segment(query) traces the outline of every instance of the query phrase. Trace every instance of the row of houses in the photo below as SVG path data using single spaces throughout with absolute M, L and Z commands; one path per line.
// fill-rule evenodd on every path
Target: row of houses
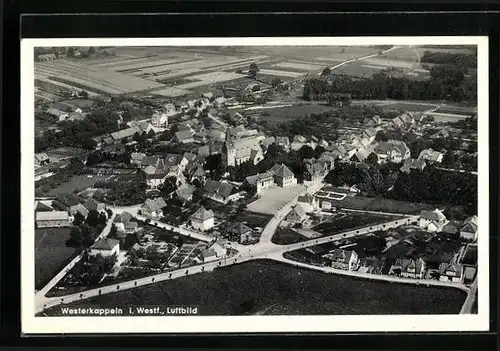
M 35 206 L 35 219 L 37 228 L 60 227 L 66 227 L 70 226 L 74 216 L 78 213 L 84 217 L 87 217 L 88 213 L 92 210 L 103 212 L 105 211 L 105 205 L 96 201 L 92 197 L 85 200 L 73 194 L 69 194 L 65 195 L 60 195 L 55 198 L 50 205 L 38 201 Z
M 457 221 L 455 220 L 451 221 L 447 220 L 446 216 L 438 209 L 431 211 L 421 211 L 419 219 L 419 226 L 429 232 L 440 232 L 452 235 L 457 235 L 464 240 L 473 241 L 477 241 L 478 231 L 478 220 L 477 216 L 472 216 L 463 221 Z

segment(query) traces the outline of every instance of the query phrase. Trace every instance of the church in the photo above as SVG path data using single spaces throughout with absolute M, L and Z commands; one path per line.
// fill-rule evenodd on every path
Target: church
M 262 149 L 259 143 L 259 140 L 257 136 L 252 136 L 241 138 L 236 139 L 227 133 L 223 151 L 223 155 L 226 166 L 236 166 L 241 164 L 249 160 L 255 165 L 262 161 L 264 157 Z

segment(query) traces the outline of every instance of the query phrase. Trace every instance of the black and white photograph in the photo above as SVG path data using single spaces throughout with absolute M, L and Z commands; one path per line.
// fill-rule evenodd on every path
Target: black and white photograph
M 487 37 L 330 37 L 260 38 L 26 39 L 21 41 L 22 287 L 22 330 L 35 333 L 263 332 L 450 331 L 489 330 L 488 43 Z

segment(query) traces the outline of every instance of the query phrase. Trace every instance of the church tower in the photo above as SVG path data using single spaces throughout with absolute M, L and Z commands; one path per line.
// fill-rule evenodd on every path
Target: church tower
M 236 150 L 234 146 L 229 132 L 227 130 L 226 132 L 225 151 L 225 155 L 226 165 L 229 166 L 235 166 Z

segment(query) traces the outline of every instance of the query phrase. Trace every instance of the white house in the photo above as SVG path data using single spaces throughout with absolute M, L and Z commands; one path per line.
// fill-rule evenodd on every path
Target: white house
M 89 253 L 91 256 L 100 255 L 107 257 L 114 255 L 118 255 L 120 249 L 119 248 L 119 241 L 117 240 L 106 238 L 104 238 L 93 244 L 90 248 L 90 253 Z
M 420 152 L 418 159 L 436 163 L 441 163 L 443 159 L 443 153 L 436 151 L 432 149 L 425 149 Z
M 323 257 L 327 258 L 331 261 L 331 265 L 333 268 L 347 270 L 351 271 L 357 268 L 359 264 L 359 258 L 356 252 L 351 250 L 335 249 L 329 253 L 323 256 Z
M 166 113 L 156 112 L 152 115 L 151 122 L 152 126 L 158 128 L 166 128 L 168 125 L 168 116 Z
M 69 227 L 69 215 L 67 211 L 46 211 L 42 212 L 36 212 L 36 224 L 37 228 L 63 227 Z
M 297 204 L 298 204 L 304 209 L 306 213 L 310 213 L 316 211 L 320 208 L 319 205 L 319 200 L 310 194 L 308 192 L 307 194 L 299 196 L 297 199 Z
M 275 186 L 276 185 L 273 174 L 269 172 L 265 172 L 267 173 L 263 173 L 251 176 L 246 177 L 245 182 L 256 189 L 256 193 L 259 194 L 265 190 Z
M 438 209 L 432 211 L 422 211 L 420 215 L 419 222 L 418 222 L 420 227 L 430 232 L 440 231 L 442 227 L 446 224 L 447 220 L 443 213 Z
M 143 216 L 154 218 L 162 217 L 163 215 L 163 210 L 167 205 L 163 198 L 159 197 L 155 199 L 147 199 L 141 207 L 141 212 Z
M 449 281 L 453 282 L 460 283 L 463 281 L 463 272 L 464 270 L 462 265 L 457 263 L 442 263 L 439 268 L 440 277 L 439 280 L 442 281 Z
M 190 218 L 191 222 L 191 226 L 196 230 L 205 231 L 210 229 L 214 227 L 215 223 L 214 222 L 214 214 L 212 210 L 207 210 L 203 207 L 200 207 Z
M 463 225 L 460 229 L 460 237 L 465 240 L 473 241 L 477 240 L 478 231 L 477 216 L 473 216 L 468 218 L 464 221 Z

